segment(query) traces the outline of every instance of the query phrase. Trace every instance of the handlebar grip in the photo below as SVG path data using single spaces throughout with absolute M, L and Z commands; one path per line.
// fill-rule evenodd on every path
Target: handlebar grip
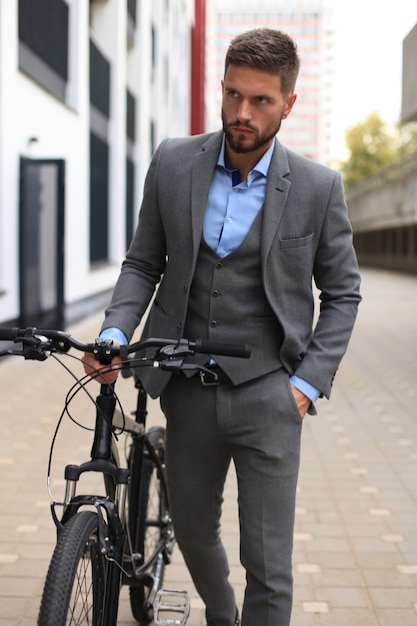
M 18 336 L 22 334 L 22 330 L 17 327 L 0 327 L 0 341 L 14 341 Z
M 251 346 L 247 344 L 219 343 L 206 340 L 195 340 L 193 347 L 194 351 L 205 354 L 243 358 L 249 358 L 251 354 Z

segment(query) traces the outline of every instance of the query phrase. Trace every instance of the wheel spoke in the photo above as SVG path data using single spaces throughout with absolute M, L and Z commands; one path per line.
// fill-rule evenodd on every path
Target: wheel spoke
M 140 493 L 140 509 L 137 520 L 133 519 L 130 520 L 138 530 L 138 534 L 135 552 L 141 555 L 141 564 L 148 564 L 146 571 L 149 575 L 144 577 L 143 582 L 140 586 L 130 586 L 130 593 L 131 606 L 133 615 L 141 626 L 152 623 L 153 619 L 153 606 L 148 604 L 149 587 L 154 581 L 158 589 L 162 586 L 165 564 L 161 552 L 165 542 L 170 524 L 166 489 L 163 477 L 163 469 L 165 453 L 165 433 L 163 429 L 157 427 L 149 432 L 149 441 L 155 446 L 154 451 L 160 460 L 161 465 L 157 464 L 152 455 L 146 456 L 144 460 L 140 489 L 138 485 L 131 485 L 131 489 L 136 489 L 136 493 Z

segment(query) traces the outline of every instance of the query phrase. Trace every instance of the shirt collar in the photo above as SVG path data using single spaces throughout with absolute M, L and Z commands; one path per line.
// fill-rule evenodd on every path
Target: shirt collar
M 255 165 L 250 172 L 249 177 L 250 179 L 252 172 L 257 172 L 261 174 L 265 177 L 267 177 L 268 171 L 272 157 L 273 152 L 275 147 L 275 141 L 273 141 L 271 145 L 266 152 L 261 158 Z M 223 134 L 222 144 L 217 162 L 217 165 L 222 167 L 226 170 L 225 157 L 225 135 Z

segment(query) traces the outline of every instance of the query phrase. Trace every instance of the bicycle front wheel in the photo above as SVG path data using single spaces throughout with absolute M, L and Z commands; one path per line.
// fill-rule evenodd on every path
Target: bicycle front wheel
M 38 622 L 38 626 L 68 626 L 72 625 L 107 626 L 116 624 L 120 583 L 120 569 L 100 552 L 98 537 L 98 514 L 92 511 L 81 511 L 73 516 L 65 525 L 59 538 L 51 560 L 43 592 Z

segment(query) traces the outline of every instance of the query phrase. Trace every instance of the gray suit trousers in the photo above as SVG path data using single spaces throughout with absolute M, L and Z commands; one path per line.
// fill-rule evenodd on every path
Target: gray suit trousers
M 189 379 L 174 375 L 161 397 L 161 405 L 167 419 L 167 466 L 172 513 L 177 541 L 198 592 L 205 603 L 208 626 L 233 626 L 236 604 L 233 590 L 228 580 L 229 568 L 220 533 L 220 523 L 223 488 L 230 461 L 234 463 L 237 475 L 240 531 L 240 558 L 247 575 L 247 583 L 242 614 L 242 626 L 289 626 L 292 601 L 292 555 L 296 485 L 298 476 L 302 422 L 289 385 L 288 374 L 282 369 L 242 385 L 202 386 L 197 376 Z

